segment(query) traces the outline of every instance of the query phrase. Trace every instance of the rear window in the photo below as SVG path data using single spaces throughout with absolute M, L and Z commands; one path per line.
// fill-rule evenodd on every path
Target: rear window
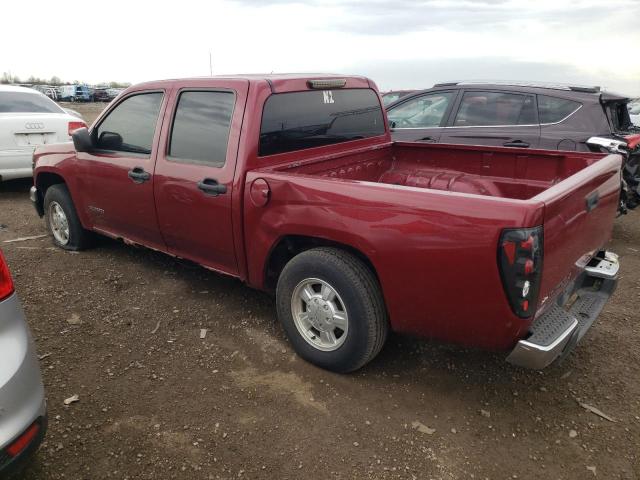
M 63 110 L 52 101 L 46 97 L 36 93 L 12 92 L 0 92 L 0 113 L 64 113 Z
M 385 134 L 383 115 L 378 96 L 372 89 L 347 89 L 345 90 L 320 90 L 275 94 L 268 98 L 264 107 L 260 136 L 259 155 L 264 156 L 300 150 Z
M 559 122 L 575 112 L 582 105 L 579 103 L 574 101 L 553 97 L 538 95 L 538 106 L 540 122 L 541 124 Z

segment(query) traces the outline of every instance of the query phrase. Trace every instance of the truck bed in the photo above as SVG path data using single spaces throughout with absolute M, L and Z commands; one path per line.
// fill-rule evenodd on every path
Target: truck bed
M 506 148 L 434 144 L 395 143 L 384 148 L 286 166 L 276 170 L 297 174 L 429 189 L 522 200 L 530 199 L 602 158 L 605 154 L 592 154 L 527 150 L 521 152 Z
M 513 348 L 513 339 L 524 337 L 531 322 L 514 318 L 505 296 L 496 260 L 499 239 L 504 229 L 544 226 L 544 256 L 537 314 L 541 315 L 577 276 L 589 259 L 609 241 L 619 197 L 621 156 L 578 152 L 520 151 L 512 148 L 390 142 L 345 152 L 325 154 L 268 166 L 247 172 L 245 196 L 245 236 L 252 241 L 247 256 L 250 271 L 259 271 L 260 260 L 283 232 L 301 237 L 320 237 L 356 248 L 368 258 L 379 277 L 393 330 L 437 338 L 444 341 L 501 349 Z M 250 282 L 260 285 L 261 277 L 253 277 Z M 264 196 L 265 184 L 270 192 Z

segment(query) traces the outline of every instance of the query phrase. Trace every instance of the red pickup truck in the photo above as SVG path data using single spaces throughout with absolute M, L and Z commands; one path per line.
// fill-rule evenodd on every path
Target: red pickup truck
M 59 247 L 73 250 L 87 247 L 94 232 L 182 257 L 219 272 L 237 277 L 252 287 L 275 293 L 279 318 L 295 350 L 306 360 L 328 369 L 345 372 L 361 367 L 380 351 L 390 330 L 435 338 L 448 342 L 509 351 L 509 362 L 540 369 L 570 351 L 599 314 L 616 285 L 618 259 L 602 249 L 610 237 L 619 194 L 622 159 L 618 155 L 392 142 L 375 83 L 363 77 L 268 75 L 158 81 L 130 87 L 112 103 L 90 128 L 75 131 L 72 144 L 40 146 L 35 153 L 35 184 L 30 195 Z

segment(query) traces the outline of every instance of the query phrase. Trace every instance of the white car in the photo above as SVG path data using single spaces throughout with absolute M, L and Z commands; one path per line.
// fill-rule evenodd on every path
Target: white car
M 67 142 L 71 141 L 70 134 L 75 130 L 82 127 L 86 127 L 86 123 L 77 117 L 69 114 L 45 95 L 33 89 L 14 86 L 0 85 L 0 181 L 32 176 L 32 156 L 34 148 L 38 145 Z

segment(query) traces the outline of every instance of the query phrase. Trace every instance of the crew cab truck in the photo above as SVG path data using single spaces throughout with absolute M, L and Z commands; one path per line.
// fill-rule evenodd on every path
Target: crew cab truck
M 603 249 L 610 237 L 619 194 L 622 158 L 618 155 L 392 142 L 375 83 L 363 77 L 268 75 L 158 81 L 130 87 L 88 129 L 75 130 L 72 143 L 39 147 L 35 153 L 35 183 L 30 196 L 59 247 L 71 250 L 86 248 L 95 232 L 184 258 L 275 294 L 278 316 L 295 350 L 303 358 L 326 369 L 347 373 L 364 365 L 379 353 L 390 330 L 473 346 L 509 351 L 508 360 L 519 365 L 541 369 L 569 352 L 596 319 L 616 285 L 618 258 Z

